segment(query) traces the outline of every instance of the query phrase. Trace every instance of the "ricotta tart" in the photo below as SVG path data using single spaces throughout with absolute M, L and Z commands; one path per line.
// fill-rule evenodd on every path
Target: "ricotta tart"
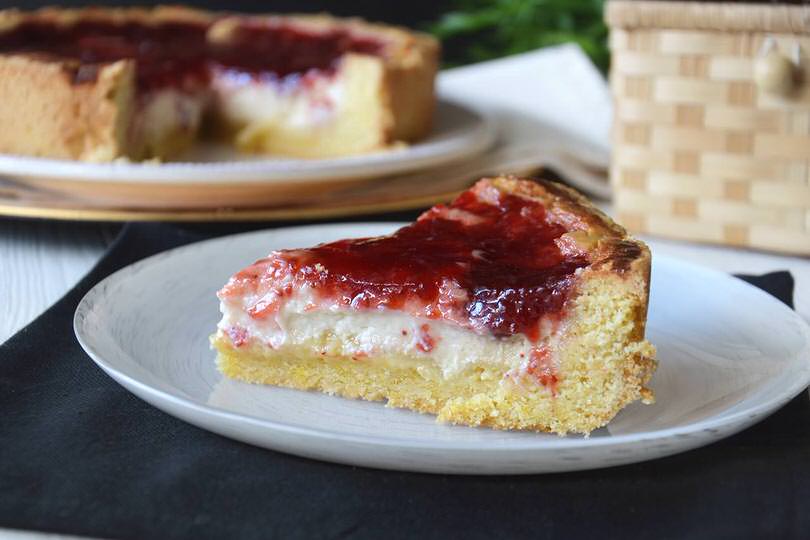
M 218 367 L 226 376 L 253 383 L 270 384 L 370 400 L 385 400 L 388 405 L 437 415 L 440 421 L 493 428 L 587 433 L 608 423 L 626 404 L 654 397 L 645 386 L 655 369 L 654 348 L 644 339 L 651 259 L 648 249 L 571 189 L 549 182 L 502 177 L 481 180 L 450 204 L 430 208 L 413 223 L 388 236 L 344 240 L 308 248 L 277 251 L 235 274 L 218 294 L 223 315 L 212 341 L 218 352 Z
M 321 15 L 243 15 L 207 12 L 178 7 L 51 9 L 30 11 L 0 10 L 0 124 L 0 152 L 90 161 L 164 159 L 178 156 L 204 132 L 224 139 L 244 151 L 299 157 L 328 157 L 368 152 L 423 137 L 430 129 L 434 103 L 433 87 L 440 49 L 432 37 L 398 28 Z

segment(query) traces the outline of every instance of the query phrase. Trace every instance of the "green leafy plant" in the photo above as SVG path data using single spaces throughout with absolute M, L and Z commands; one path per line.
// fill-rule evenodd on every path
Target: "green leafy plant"
M 486 60 L 527 51 L 546 46 L 570 42 L 578 43 L 600 69 L 605 73 L 609 62 L 606 27 L 603 21 L 603 0 L 455 0 L 454 8 L 428 27 L 429 31 L 443 41 L 445 52 L 445 65 L 450 66 Z

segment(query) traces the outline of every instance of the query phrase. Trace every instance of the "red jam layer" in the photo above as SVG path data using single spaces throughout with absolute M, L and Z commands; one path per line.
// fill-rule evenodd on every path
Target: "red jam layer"
M 357 309 L 397 309 L 431 318 L 442 318 L 501 337 L 522 333 L 535 342 L 538 338 L 541 318 L 560 314 L 572 288 L 576 270 L 589 264 L 587 255 L 558 240 L 569 229 L 550 218 L 543 206 L 534 200 L 502 193 L 486 183 L 480 183 L 447 206 L 440 205 L 426 212 L 414 223 L 386 237 L 337 241 L 305 250 L 279 251 L 237 274 L 221 293 L 223 297 L 244 293 L 246 286 L 261 295 L 268 291 L 254 289 L 259 284 L 285 284 L 274 288 L 249 310 L 253 317 L 262 318 L 272 314 L 293 290 L 305 284 L 312 288 L 320 300 Z
M 348 52 L 379 54 L 384 44 L 375 39 L 353 35 L 346 30 L 334 29 L 323 32 L 311 31 L 282 22 L 259 23 L 246 20 L 236 31 L 228 45 L 213 45 L 206 39 L 208 25 L 189 22 L 169 22 L 156 25 L 146 25 L 132 22 L 119 24 L 87 21 L 67 26 L 35 21 L 26 22 L 0 35 L 0 52 L 30 52 L 76 60 L 83 66 L 93 66 L 123 59 L 134 59 L 137 64 L 138 85 L 142 89 L 191 86 L 209 81 L 211 67 L 217 66 L 252 74 L 281 78 L 311 70 L 330 71 L 342 55 Z M 96 71 L 79 68 L 75 82 L 82 83 L 84 79 L 82 74 Z
M 226 47 L 215 47 L 212 53 L 214 60 L 220 65 L 246 72 L 260 74 L 268 72 L 280 77 L 298 73 L 304 73 L 313 69 L 324 71 L 331 70 L 342 55 L 349 52 L 373 55 L 380 55 L 384 45 L 377 39 L 351 34 L 345 30 L 335 29 L 320 33 L 308 32 L 285 23 L 275 22 L 263 22 L 246 20 L 232 37 L 230 44 Z

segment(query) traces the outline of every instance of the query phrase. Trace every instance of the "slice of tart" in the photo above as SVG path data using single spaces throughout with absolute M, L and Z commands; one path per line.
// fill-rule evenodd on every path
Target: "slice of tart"
M 0 11 L 0 141 L 0 152 L 94 161 L 176 157 L 203 134 L 213 134 L 246 151 L 301 157 L 324 157 L 362 153 L 381 149 L 400 141 L 414 141 L 429 132 L 433 110 L 433 83 L 438 63 L 438 44 L 431 37 L 397 28 L 326 16 L 235 15 L 173 7 L 48 9 L 29 12 L 14 10 Z
M 372 400 L 386 400 L 389 405 L 437 415 L 440 421 L 495 428 L 587 433 L 608 423 L 627 403 L 653 399 L 646 385 L 655 368 L 654 349 L 644 338 L 650 274 L 650 250 L 573 191 L 555 183 L 503 177 L 482 180 L 451 203 L 430 208 L 415 222 L 386 237 L 343 240 L 304 249 L 276 251 L 234 275 L 219 293 L 223 316 L 212 341 L 218 352 L 218 367 L 226 375 L 235 379 Z

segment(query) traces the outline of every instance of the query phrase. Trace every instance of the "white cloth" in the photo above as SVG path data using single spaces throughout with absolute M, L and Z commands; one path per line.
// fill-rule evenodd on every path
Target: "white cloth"
M 504 161 L 504 169 L 515 168 L 514 162 L 529 165 L 532 160 L 555 168 L 579 188 L 604 198 L 609 196 L 606 173 L 610 158 L 610 140 L 612 101 L 607 83 L 582 50 L 575 44 L 567 44 L 444 71 L 439 77 L 438 86 L 442 98 L 461 102 L 491 115 L 499 131 L 499 144 L 492 152 L 492 159 Z

